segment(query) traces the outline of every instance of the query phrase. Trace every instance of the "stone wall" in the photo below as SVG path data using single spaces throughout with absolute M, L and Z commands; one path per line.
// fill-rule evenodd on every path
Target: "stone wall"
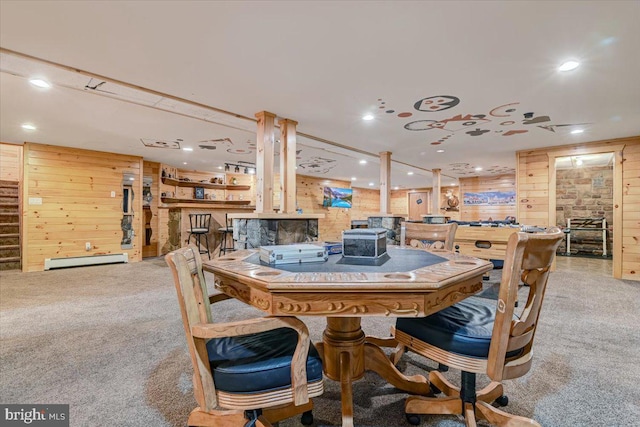
M 370 216 L 368 219 L 368 228 L 382 228 L 387 229 L 387 245 L 400 245 L 401 227 L 401 222 L 404 221 L 404 217 L 382 217 Z
M 318 219 L 233 219 L 233 240 L 239 244 L 241 248 L 257 248 L 261 246 L 301 243 L 309 242 L 318 240 Z
M 568 218 L 574 219 L 579 218 L 605 218 L 607 222 L 608 234 L 607 253 L 611 254 L 613 235 L 612 231 L 613 219 L 613 167 L 593 167 L 556 170 L 556 198 L 557 222 L 559 226 L 566 227 Z M 571 254 L 581 253 L 593 255 L 602 255 L 602 233 L 597 231 L 573 231 L 571 235 Z M 566 251 L 564 242 L 557 252 L 562 253 Z

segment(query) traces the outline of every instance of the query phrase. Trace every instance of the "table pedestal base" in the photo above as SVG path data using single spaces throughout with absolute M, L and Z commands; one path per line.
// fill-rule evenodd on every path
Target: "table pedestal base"
M 397 388 L 413 394 L 424 395 L 431 394 L 428 380 L 423 375 L 417 375 L 410 377 L 404 375 L 396 368 L 380 347 L 371 342 L 367 342 L 365 335 L 361 328 L 361 317 L 327 317 L 327 327 L 323 335 L 323 342 L 315 345 L 322 356 L 324 373 L 329 378 L 341 383 L 342 427 L 353 427 L 353 411 L 352 382 L 363 377 L 365 370 L 373 371 Z

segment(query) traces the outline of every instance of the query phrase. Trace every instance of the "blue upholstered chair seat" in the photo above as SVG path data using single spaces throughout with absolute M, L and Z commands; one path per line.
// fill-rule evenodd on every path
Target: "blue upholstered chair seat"
M 420 318 L 399 318 L 396 323 L 396 329 L 406 333 L 418 339 L 447 351 L 467 356 L 481 358 L 488 358 L 489 350 L 494 323 L 496 308 L 496 301 L 484 298 L 470 297 L 450 307 L 426 317 Z M 508 358 L 517 355 L 521 350 L 507 353 Z
M 214 377 L 214 382 L 218 390 L 236 393 L 256 393 L 286 388 L 291 385 L 291 360 L 298 340 L 298 336 L 295 330 L 288 328 L 277 329 L 251 335 L 213 339 L 207 342 L 209 358 Z M 309 383 L 322 379 L 322 362 L 314 346 L 310 345 L 307 361 L 307 379 Z

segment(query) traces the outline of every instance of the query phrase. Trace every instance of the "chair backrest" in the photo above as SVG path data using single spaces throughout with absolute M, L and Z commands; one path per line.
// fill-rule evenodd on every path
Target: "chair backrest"
M 200 229 L 209 231 L 212 215 L 210 214 L 198 213 L 200 214 L 189 214 L 189 218 L 191 230 Z
M 508 240 L 497 305 L 496 317 L 490 346 L 487 369 L 488 376 L 495 381 L 519 377 L 529 371 L 532 361 L 532 345 L 551 267 L 556 251 L 564 236 L 561 230 L 555 227 L 541 233 L 513 233 Z M 529 286 L 529 295 L 519 320 L 512 320 L 517 299 L 520 280 Z M 507 357 L 507 353 L 519 351 L 518 355 Z
M 453 250 L 455 234 L 458 226 L 458 223 L 434 224 L 403 222 L 401 229 L 401 243 L 413 247 L 424 248 Z
M 207 287 L 202 267 L 202 260 L 198 248 L 192 244 L 165 255 L 165 259 L 172 271 L 183 321 L 187 344 L 194 369 L 194 394 L 201 408 L 212 408 L 216 406 L 215 388 L 208 363 L 207 351 L 204 342 L 194 340 L 191 330 L 192 326 L 199 323 L 212 323 L 212 318 Z M 202 390 L 210 391 L 206 393 Z

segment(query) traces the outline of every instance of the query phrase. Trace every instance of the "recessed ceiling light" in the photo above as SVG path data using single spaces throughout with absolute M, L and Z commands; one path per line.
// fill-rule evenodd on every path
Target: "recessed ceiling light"
M 366 121 L 370 121 L 374 119 L 374 116 L 371 114 L 367 114 L 363 116 L 362 119 Z
M 444 149 L 440 149 L 435 152 L 440 153 L 442 153 L 446 151 Z
M 412 175 L 415 173 L 413 171 L 409 171 L 408 173 L 407 171 L 407 175 Z
M 217 169 L 222 170 L 223 168 L 223 166 L 218 166 Z
M 483 168 L 481 167 L 477 167 L 476 166 L 475 171 L 482 171 Z
M 371 182 L 367 185 L 372 186 L 375 184 L 372 182 Z
M 393 188 L 395 189 L 393 190 L 399 190 L 399 187 L 397 186 Z
M 352 177 L 351 180 L 352 181 L 356 181 L 356 177 Z
M 37 87 L 44 88 L 50 88 L 51 86 L 51 84 L 46 81 L 42 79 L 30 79 L 29 82 L 33 85 Z
M 193 151 L 193 148 L 189 147 L 185 147 L 181 149 L 184 151 Z
M 452 183 L 451 186 L 457 186 L 457 184 L 456 183 Z
M 572 60 L 564 62 L 559 68 L 559 71 L 570 71 L 575 69 L 579 67 L 580 63 L 577 61 Z
M 187 165 L 188 163 L 187 162 L 183 162 L 183 165 Z
M 361 164 L 365 164 L 368 162 L 365 160 L 360 160 L 359 163 Z
M 582 129 L 575 129 L 571 131 L 571 134 L 579 134 L 584 132 L 584 130 Z
M 28 123 L 25 123 L 21 125 L 22 128 L 26 130 L 35 130 L 37 129 L 36 126 L 33 125 Z

